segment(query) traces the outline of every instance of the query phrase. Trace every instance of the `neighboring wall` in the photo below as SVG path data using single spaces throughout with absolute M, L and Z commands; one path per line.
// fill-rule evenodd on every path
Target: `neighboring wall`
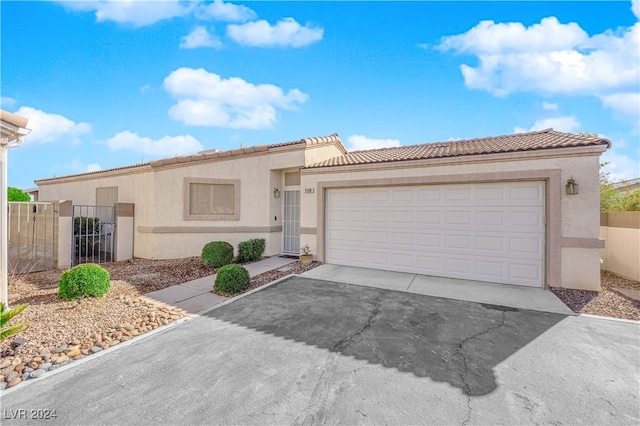
M 610 271 L 622 276 L 632 279 L 636 281 L 640 281 L 640 211 L 633 212 L 615 212 L 601 213 L 600 237 L 605 240 L 606 244 L 605 248 L 601 250 L 601 259 L 602 257 L 601 269 Z
M 302 180 L 301 245 L 309 244 L 319 260 L 324 261 L 324 208 L 325 190 L 334 187 L 432 184 L 532 180 L 546 181 L 547 209 L 546 286 L 596 290 L 600 290 L 599 253 L 602 243 L 599 239 L 599 157 L 602 147 L 592 148 L 567 148 L 538 151 L 398 162 L 376 164 L 302 169 Z M 572 176 L 580 186 L 580 194 L 569 196 L 565 194 L 565 184 Z M 313 188 L 313 193 L 304 191 Z

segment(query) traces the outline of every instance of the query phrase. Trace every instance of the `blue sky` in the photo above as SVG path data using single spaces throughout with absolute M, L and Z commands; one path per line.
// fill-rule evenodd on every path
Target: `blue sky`
M 349 150 L 500 135 L 552 127 L 559 131 L 597 133 L 611 139 L 614 147 L 602 157 L 615 180 L 640 177 L 640 0 L 608 2 L 235 2 L 203 2 L 165 1 L 35 2 L 1 1 L 1 108 L 27 117 L 32 131 L 22 147 L 9 151 L 9 185 L 24 188 L 35 187 L 33 180 L 121 166 L 208 149 L 227 149 L 338 133 Z

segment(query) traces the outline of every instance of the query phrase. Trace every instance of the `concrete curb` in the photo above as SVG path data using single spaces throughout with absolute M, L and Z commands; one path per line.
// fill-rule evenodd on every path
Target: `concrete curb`
M 90 355 L 76 361 L 70 361 L 61 367 L 51 371 L 47 371 L 42 376 L 24 381 L 15 386 L 1 391 L 0 393 L 0 397 L 3 397 L 11 393 L 16 389 L 21 389 L 31 385 L 33 383 L 39 382 L 43 379 L 83 364 L 84 363 L 97 359 L 102 356 L 139 342 L 156 334 L 162 333 L 188 322 L 196 318 L 195 313 L 186 317 L 179 319 L 172 323 L 162 326 L 133 338 L 109 348 Z
M 640 325 L 640 321 L 638 320 L 632 320 L 619 318 L 611 317 L 601 316 L 590 314 L 585 314 L 579 313 L 578 316 L 610 321 L 627 323 L 636 325 Z
M 229 304 L 244 297 L 248 296 L 256 292 L 269 287 L 279 282 L 292 277 L 302 277 L 302 275 L 296 274 L 290 274 L 270 282 L 254 289 L 248 292 L 243 293 L 239 295 L 231 297 L 224 301 L 209 308 L 204 309 L 192 315 L 201 316 L 209 312 Z

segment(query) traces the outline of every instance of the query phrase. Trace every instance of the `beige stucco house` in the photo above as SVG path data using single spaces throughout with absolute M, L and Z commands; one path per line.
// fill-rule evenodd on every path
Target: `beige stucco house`
M 266 238 L 268 255 L 297 252 L 307 243 L 318 260 L 329 263 L 528 286 L 599 289 L 599 251 L 604 243 L 599 237 L 599 155 L 611 146 L 609 140 L 547 130 L 495 137 L 348 153 L 337 135 L 221 152 L 213 151 L 108 170 L 36 181 L 40 200 L 73 200 L 73 204 L 94 204 L 133 203 L 135 207 L 134 256 L 146 258 L 174 258 L 198 255 L 205 242 L 224 239 L 234 245 L 249 238 Z M 572 191 L 567 188 L 570 180 L 577 184 Z

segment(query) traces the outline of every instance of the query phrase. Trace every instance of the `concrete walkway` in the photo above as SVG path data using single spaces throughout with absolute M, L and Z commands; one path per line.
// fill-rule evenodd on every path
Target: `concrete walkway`
M 326 264 L 306 272 L 301 276 L 328 281 L 332 281 L 431 296 L 538 311 L 556 313 L 567 315 L 577 315 L 550 291 L 539 288 L 439 277 L 344 266 Z
M 187 282 L 160 290 L 145 294 L 145 296 L 151 299 L 178 307 L 190 313 L 198 313 L 211 308 L 227 299 L 212 292 L 215 281 L 216 273 L 209 276 Z M 273 256 L 247 265 L 243 265 L 248 271 L 251 277 L 256 276 L 269 271 L 285 268 L 288 264 L 298 261 L 296 259 Z

